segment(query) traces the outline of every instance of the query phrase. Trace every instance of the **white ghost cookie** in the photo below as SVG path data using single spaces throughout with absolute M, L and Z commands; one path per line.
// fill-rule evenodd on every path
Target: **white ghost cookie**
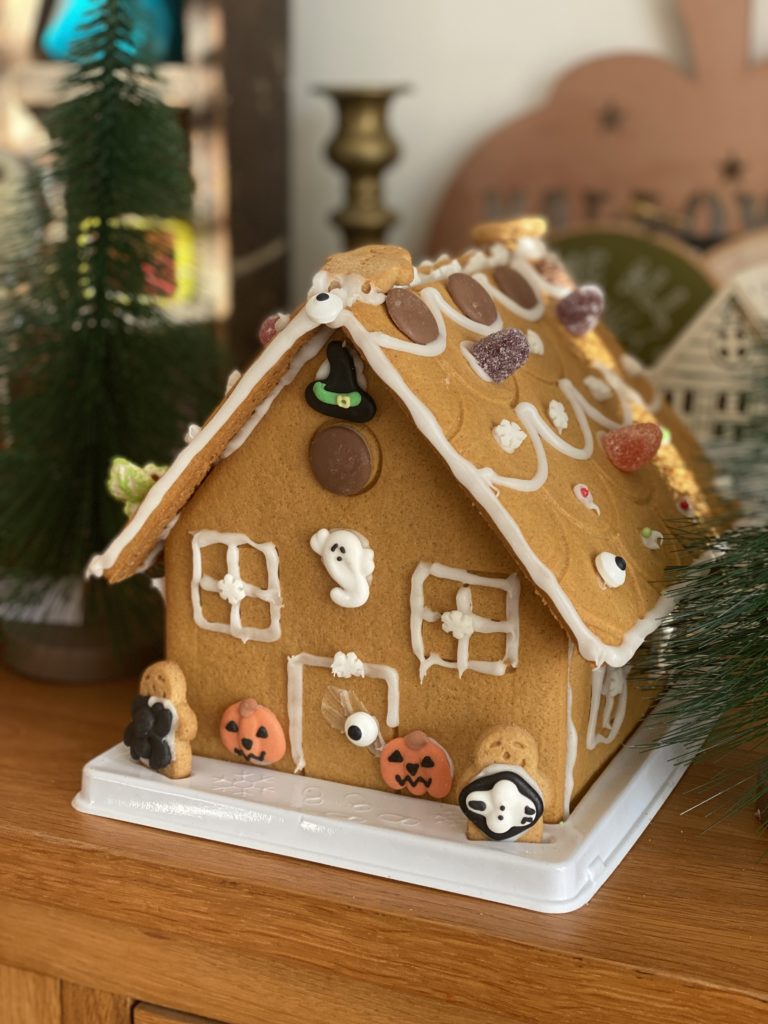
M 341 529 L 320 529 L 311 537 L 310 544 L 312 550 L 320 556 L 324 566 L 334 582 L 339 585 L 330 590 L 331 600 L 342 608 L 359 608 L 367 602 L 370 594 L 370 586 L 374 569 L 374 553 L 365 537 L 353 530 Z

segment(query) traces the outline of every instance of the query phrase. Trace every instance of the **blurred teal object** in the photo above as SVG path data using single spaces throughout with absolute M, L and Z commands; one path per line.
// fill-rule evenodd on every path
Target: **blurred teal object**
M 129 55 L 149 64 L 164 61 L 181 59 L 180 46 L 180 14 L 181 0 L 135 0 L 134 11 L 134 23 L 131 29 L 131 47 Z M 78 60 L 74 52 L 75 45 L 84 38 L 84 27 L 102 7 L 104 0 L 55 0 L 46 25 L 40 37 L 40 49 L 45 56 L 54 60 Z

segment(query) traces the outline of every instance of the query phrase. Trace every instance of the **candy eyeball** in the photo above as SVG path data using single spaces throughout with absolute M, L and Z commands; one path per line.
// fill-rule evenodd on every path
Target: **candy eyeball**
M 627 564 L 624 558 L 613 553 L 609 552 L 602 552 L 595 558 L 595 566 L 600 576 L 608 588 L 617 588 L 623 585 L 626 580 L 626 576 Z
M 379 735 L 379 726 L 375 717 L 365 711 L 359 711 L 349 715 L 344 724 L 344 732 L 348 740 L 354 745 L 360 747 L 367 747 L 372 745 L 377 739 Z
M 322 291 L 309 298 L 305 307 L 307 314 L 311 320 L 318 324 L 328 324 L 333 322 L 343 309 L 343 302 L 339 295 Z
M 692 519 L 696 518 L 696 513 L 690 498 L 684 497 L 677 502 L 677 509 L 680 514 L 687 518 Z

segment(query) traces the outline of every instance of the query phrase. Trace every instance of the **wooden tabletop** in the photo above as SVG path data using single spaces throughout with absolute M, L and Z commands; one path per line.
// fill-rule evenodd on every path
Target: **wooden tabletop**
M 767 1021 L 768 1009 L 768 845 L 748 810 L 710 829 L 704 809 L 680 816 L 695 800 L 689 788 L 705 779 L 709 768 L 693 768 L 629 855 L 588 906 L 566 916 L 543 915 L 80 814 L 70 807 L 83 763 L 119 740 L 135 683 L 74 686 L 36 683 L 0 674 L 0 962 L 235 1024 L 344 1024 L 348 1022 L 462 1024 L 566 1021 L 570 1024 L 670 1021 L 679 1024 Z

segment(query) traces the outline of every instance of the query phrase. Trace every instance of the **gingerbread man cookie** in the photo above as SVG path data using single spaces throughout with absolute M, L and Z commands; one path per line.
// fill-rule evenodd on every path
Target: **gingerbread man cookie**
M 192 754 L 191 743 L 197 733 L 197 718 L 186 698 L 186 679 L 180 667 L 173 661 L 159 661 L 148 667 L 142 675 L 138 694 L 132 704 L 132 721 L 125 730 L 124 741 L 133 759 L 141 762 L 173 779 L 187 778 L 191 773 Z
M 536 742 L 528 732 L 517 726 L 497 726 L 485 733 L 479 741 L 471 767 L 461 780 L 459 806 L 468 819 L 466 834 L 470 840 L 518 840 L 522 842 L 540 842 L 543 836 L 543 817 L 545 806 L 551 798 L 551 783 L 538 769 L 538 748 Z

